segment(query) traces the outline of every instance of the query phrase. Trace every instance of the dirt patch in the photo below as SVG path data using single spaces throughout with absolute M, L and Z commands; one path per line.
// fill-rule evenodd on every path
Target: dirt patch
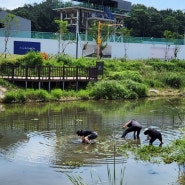
M 150 89 L 148 95 L 149 96 L 185 96 L 185 92 L 182 91 L 178 89 L 179 90 L 173 89 L 161 89 L 163 90 Z
M 0 99 L 4 98 L 5 93 L 7 90 L 8 89 L 2 86 L 0 86 Z

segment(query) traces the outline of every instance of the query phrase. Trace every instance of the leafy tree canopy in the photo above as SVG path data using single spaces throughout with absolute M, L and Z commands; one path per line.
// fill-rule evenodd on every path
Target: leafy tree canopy
M 185 25 L 185 12 L 179 10 L 175 11 L 171 9 L 162 10 L 158 10 L 153 7 L 147 7 L 141 4 L 133 4 L 131 11 L 130 16 L 125 19 L 124 23 L 127 29 L 131 30 L 130 36 L 143 37 L 156 37 L 161 38 L 165 36 L 163 34 L 165 30 L 178 33 L 180 35 L 184 35 Z M 32 5 L 26 4 L 22 7 L 14 9 L 15 10 L 10 11 L 11 13 L 31 20 L 32 22 L 32 31 L 51 32 L 57 32 L 57 26 L 53 20 L 60 19 L 60 13 L 53 10 L 53 5 L 52 0 L 47 0 L 40 3 L 41 4 L 36 3 Z M 70 2 L 65 3 L 71 3 Z

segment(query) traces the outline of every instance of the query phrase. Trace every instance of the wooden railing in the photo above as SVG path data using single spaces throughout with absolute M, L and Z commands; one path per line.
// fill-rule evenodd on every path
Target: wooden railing
M 69 79 L 78 80 L 82 79 L 91 80 L 97 80 L 98 76 L 98 71 L 97 67 L 84 68 L 82 67 L 64 67 L 66 66 L 61 67 L 41 66 L 33 66 L 35 67 L 29 66 L 20 66 L 10 65 L 6 65 L 2 64 L 4 65 L 0 65 L 0 76 L 3 78 L 11 80 L 19 79 L 32 80 L 30 79 L 45 80 L 71 80 Z

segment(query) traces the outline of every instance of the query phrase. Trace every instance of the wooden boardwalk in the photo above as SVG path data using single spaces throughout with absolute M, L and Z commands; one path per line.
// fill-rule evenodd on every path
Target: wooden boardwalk
M 97 81 L 98 79 L 99 72 L 98 71 L 98 67 L 82 68 L 84 67 L 64 67 L 66 66 L 61 67 L 41 66 L 32 67 L 30 66 L 25 66 L 5 65 L 0 65 L 0 77 L 10 82 L 17 83 L 23 83 L 25 84 L 25 88 L 28 88 L 28 84 L 32 83 L 37 83 L 37 88 L 39 88 L 40 89 L 43 84 L 43 83 L 47 83 L 48 89 L 49 92 L 51 89 L 51 84 L 56 83 L 61 84 L 59 85 L 64 91 L 66 83 L 71 83 L 75 84 L 77 91 L 80 82 L 87 83 L 91 81 Z

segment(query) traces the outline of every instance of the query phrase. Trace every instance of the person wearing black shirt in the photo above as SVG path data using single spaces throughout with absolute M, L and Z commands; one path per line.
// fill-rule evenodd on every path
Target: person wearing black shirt
M 146 128 L 144 132 L 145 135 L 147 135 L 147 139 L 149 139 L 149 143 L 151 146 L 153 142 L 157 139 L 160 141 L 160 145 L 158 146 L 162 146 L 163 142 L 162 138 L 162 134 L 160 132 L 153 128 Z
M 79 130 L 76 132 L 78 136 L 81 136 L 82 142 L 82 143 L 86 143 L 91 144 L 91 140 L 92 140 L 98 137 L 98 135 L 95 131 L 85 130 Z

